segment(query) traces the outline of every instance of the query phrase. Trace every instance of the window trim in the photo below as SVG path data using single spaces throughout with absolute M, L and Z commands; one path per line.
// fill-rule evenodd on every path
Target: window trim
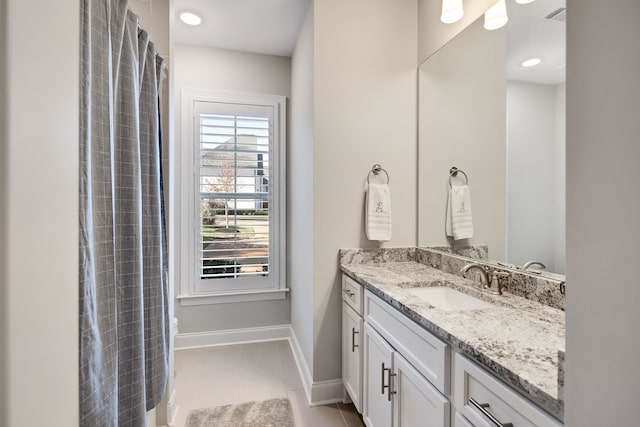
M 182 88 L 181 93 L 181 115 L 180 172 L 175 175 L 180 175 L 181 213 L 181 283 L 178 298 L 181 306 L 283 299 L 289 290 L 286 286 L 286 96 L 223 91 L 209 91 L 187 88 Z M 195 136 L 196 104 L 204 102 L 230 104 L 255 105 L 273 108 L 273 171 L 271 189 L 273 196 L 274 218 L 270 220 L 270 225 L 273 229 L 273 250 L 275 254 L 270 270 L 270 286 L 249 289 L 228 289 L 206 290 L 198 289 L 195 265 L 195 230 L 199 225 L 196 216 L 195 194 L 199 178 L 199 171 L 194 162 L 199 149 Z

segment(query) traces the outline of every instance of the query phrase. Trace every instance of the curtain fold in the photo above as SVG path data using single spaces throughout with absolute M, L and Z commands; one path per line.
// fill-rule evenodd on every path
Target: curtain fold
M 138 19 L 128 8 L 127 1 L 109 0 L 82 0 L 81 67 L 80 240 L 80 426 L 145 426 L 146 412 L 157 405 L 163 397 L 168 371 L 169 341 L 168 284 L 159 123 L 159 79 L 162 62 L 146 32 L 138 29 Z

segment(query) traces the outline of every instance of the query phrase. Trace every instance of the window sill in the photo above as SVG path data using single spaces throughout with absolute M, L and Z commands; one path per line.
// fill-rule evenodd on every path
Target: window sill
M 178 295 L 177 298 L 181 306 L 190 306 L 247 302 L 275 300 L 280 300 L 286 298 L 286 295 L 289 291 L 288 287 L 283 289 L 258 290 L 242 292 L 213 293 L 198 295 Z

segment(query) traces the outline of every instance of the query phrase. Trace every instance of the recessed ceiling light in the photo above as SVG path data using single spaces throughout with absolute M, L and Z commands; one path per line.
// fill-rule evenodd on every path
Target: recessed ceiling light
M 522 4 L 526 4 L 531 3 L 536 0 L 514 0 L 517 2 L 515 3 Z
M 182 12 L 179 16 L 181 21 L 186 24 L 194 26 L 201 24 L 202 20 L 199 16 L 194 13 L 190 12 Z
M 524 67 L 531 67 L 539 64 L 543 61 L 539 58 L 533 58 L 526 60 L 520 64 Z

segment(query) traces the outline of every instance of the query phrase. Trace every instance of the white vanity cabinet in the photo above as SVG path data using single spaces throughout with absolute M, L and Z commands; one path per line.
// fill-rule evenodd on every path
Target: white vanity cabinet
M 454 400 L 456 408 L 468 421 L 470 425 L 478 427 L 498 427 L 503 426 L 526 427 L 560 427 L 562 424 L 496 379 L 483 369 L 460 354 L 455 354 L 455 385 L 456 391 Z
M 363 417 L 367 427 L 378 427 L 450 426 L 450 402 L 433 383 L 429 381 L 422 371 L 427 372 L 429 377 L 441 382 L 442 390 L 448 388 L 447 368 L 448 346 L 440 341 L 405 317 L 374 295 L 366 291 L 364 301 L 365 309 L 363 373 L 364 382 L 363 395 Z M 418 358 L 418 354 L 428 356 Z M 415 354 L 412 350 L 420 351 Z
M 561 423 L 481 367 L 460 354 L 453 352 L 448 344 L 439 339 L 399 310 L 363 287 L 344 274 L 342 281 L 343 299 L 342 305 L 343 379 L 344 386 L 368 427 L 420 427 L 561 427 Z
M 363 338 L 362 297 L 362 286 L 358 284 L 348 277 L 343 275 L 342 286 L 343 297 L 342 308 L 342 374 L 343 384 L 354 405 L 359 412 L 362 412 L 362 360 Z

